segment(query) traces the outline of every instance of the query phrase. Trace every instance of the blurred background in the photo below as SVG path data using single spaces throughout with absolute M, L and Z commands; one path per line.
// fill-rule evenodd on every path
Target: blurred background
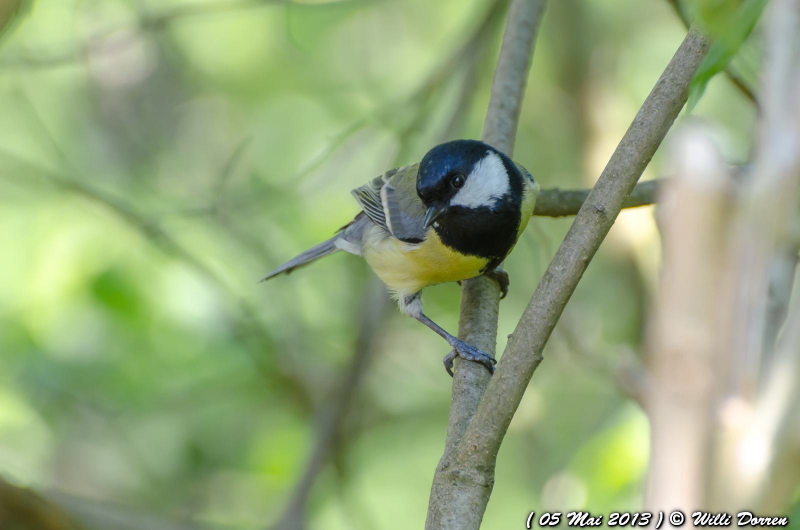
M 391 167 L 416 162 L 434 143 L 481 134 L 507 6 L 504 1 L 342 0 L 0 0 L 0 477 L 16 487 L 30 488 L 93 528 L 298 528 L 387 530 L 423 527 L 432 476 L 444 445 L 452 383 L 440 363 L 447 351 L 439 337 L 397 311 L 362 260 L 344 253 L 263 285 L 255 283 L 265 273 L 331 234 L 359 211 L 348 191 Z M 567 308 L 503 444 L 485 528 L 521 528 L 529 511 L 585 509 L 601 513 L 641 508 L 649 445 L 647 419 L 628 393 L 626 366 L 638 356 L 660 261 L 660 241 L 652 206 L 623 212 Z M 686 32 L 670 0 L 557 0 L 547 6 L 537 44 L 514 155 L 546 188 L 590 187 Z M 572 220 L 535 218 L 506 264 L 513 288 L 501 307 L 499 352 Z M 719 142 L 731 164 L 748 162 L 757 108 L 726 76 L 714 76 L 691 116 L 715 123 Z M 425 291 L 428 314 L 447 329 L 456 330 L 460 288 L 445 284 Z M 746 46 L 732 63 L 743 83 L 757 87 L 759 52 Z M 664 177 L 668 171 L 659 152 L 643 178 Z

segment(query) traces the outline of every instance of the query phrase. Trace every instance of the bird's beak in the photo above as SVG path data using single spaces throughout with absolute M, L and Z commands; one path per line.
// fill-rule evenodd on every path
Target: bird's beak
M 447 209 L 447 204 L 443 202 L 434 202 L 427 210 L 424 224 L 425 228 L 429 228 L 434 222 L 444 214 Z

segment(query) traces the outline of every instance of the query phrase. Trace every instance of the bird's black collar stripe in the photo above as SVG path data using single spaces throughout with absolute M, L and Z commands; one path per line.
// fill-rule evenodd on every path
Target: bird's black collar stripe
M 519 208 L 502 208 L 497 210 L 488 208 L 473 208 L 453 207 L 446 217 L 437 222 L 435 229 L 440 238 L 445 245 L 460 253 L 489 259 L 502 261 L 514 245 L 521 217 Z

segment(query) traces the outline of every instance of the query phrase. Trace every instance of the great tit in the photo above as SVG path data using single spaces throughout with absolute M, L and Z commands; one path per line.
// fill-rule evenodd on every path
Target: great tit
M 513 248 L 532 215 L 539 186 L 527 170 L 493 147 L 477 140 L 456 140 L 433 147 L 419 163 L 391 170 L 351 192 L 363 210 L 350 223 L 341 228 L 335 236 L 306 251 L 269 273 L 262 281 L 296 269 L 340 250 L 363 256 L 396 298 L 403 313 L 421 322 L 445 339 L 453 349 L 443 360 L 450 376 L 455 356 L 482 363 L 492 374 L 496 360 L 489 354 L 448 333 L 423 313 L 421 289 L 436 284 L 465 280 L 483 274 L 493 277 L 500 283 L 505 297 L 509 277 L 499 266 Z

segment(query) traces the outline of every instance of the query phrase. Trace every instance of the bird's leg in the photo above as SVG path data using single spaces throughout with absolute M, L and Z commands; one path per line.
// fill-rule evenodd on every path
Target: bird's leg
M 501 267 L 503 266 L 498 266 L 492 270 L 484 272 L 484 275 L 488 277 L 493 279 L 498 282 L 501 292 L 501 299 L 505 298 L 508 293 L 509 284 L 510 282 L 508 273 Z
M 425 315 L 422 310 L 422 304 L 421 293 L 419 292 L 409 296 L 401 296 L 400 300 L 400 307 L 403 312 L 422 323 L 444 338 L 453 349 L 443 360 L 444 365 L 448 373 L 453 377 L 453 362 L 456 356 L 460 357 L 467 360 L 481 363 L 488 369 L 490 373 L 494 373 L 494 366 L 497 361 L 492 355 L 480 349 L 470 345 L 457 337 L 453 336 Z

